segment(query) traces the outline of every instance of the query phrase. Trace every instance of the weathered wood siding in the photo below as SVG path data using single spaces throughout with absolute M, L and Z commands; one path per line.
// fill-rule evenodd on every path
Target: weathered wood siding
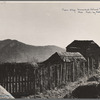
M 87 75 L 88 70 L 84 61 L 74 61 L 70 62 L 62 62 L 54 63 L 38 64 L 40 65 L 36 68 L 34 65 L 23 63 L 22 64 L 16 63 L 10 63 L 0 64 L 0 84 L 15 97 L 19 97 L 34 94 L 34 95 L 38 92 L 42 92 L 46 90 L 54 89 L 55 87 L 59 87 L 63 84 L 65 84 L 69 82 L 72 82 L 78 80 L 78 78 L 83 77 L 86 73 Z
M 45 85 L 43 86 L 42 84 L 42 88 L 45 87 L 47 89 L 51 89 L 55 87 L 59 87 L 60 85 L 65 84 L 68 82 L 72 82 L 77 80 L 79 78 L 84 77 L 84 76 L 87 72 L 87 71 L 86 67 L 85 62 L 81 61 L 75 61 L 71 62 L 63 62 L 55 64 L 46 64 L 42 65 L 40 69 L 39 69 L 41 73 L 42 77 L 41 75 L 43 82 L 44 80 Z M 44 69 L 46 73 L 44 75 Z
M 33 65 L 27 64 L 22 63 L 24 64 L 14 64 L 6 63 L 4 64 L 0 64 L 0 85 L 1 85 L 9 92 L 15 97 L 18 97 L 31 94 L 34 94 L 35 90 L 34 92 L 35 84 L 35 69 L 31 66 Z

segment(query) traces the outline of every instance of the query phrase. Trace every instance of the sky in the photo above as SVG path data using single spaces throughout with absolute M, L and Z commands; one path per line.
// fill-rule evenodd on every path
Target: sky
M 40 46 L 49 45 L 55 45 L 64 48 L 70 43 L 74 40 L 94 40 L 100 47 L 100 2 L 77 2 L 73 1 L 75 2 L 12 2 L 0 2 L 0 40 L 9 39 L 15 39 L 19 41 L 23 42 L 27 44 Z M 87 14 L 86 12 L 87 10 Z

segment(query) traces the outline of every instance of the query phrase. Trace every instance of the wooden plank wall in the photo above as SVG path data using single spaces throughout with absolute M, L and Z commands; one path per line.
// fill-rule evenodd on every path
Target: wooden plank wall
M 34 75 L 34 68 L 31 67 L 33 66 L 28 65 L 30 66 L 28 66 L 24 64 L 20 65 L 21 64 L 17 64 L 17 67 L 16 64 L 3 64 L 1 65 L 0 66 L 0 84 L 9 92 L 14 96 L 16 97 L 20 97 L 21 95 L 25 96 L 23 95 L 27 95 L 31 93 L 34 94 L 34 82 L 35 84 L 34 78 L 35 80 Z
M 69 62 L 71 63 L 65 62 L 64 62 L 56 64 L 50 64 L 50 63 L 46 65 L 44 66 L 46 67 L 41 67 L 40 71 L 38 72 L 41 72 L 41 76 L 42 74 L 41 79 L 43 80 L 44 84 L 41 85 L 42 89 L 43 87 L 48 90 L 50 89 L 53 89 L 54 87 L 58 87 L 63 84 L 66 84 L 67 82 L 71 82 L 75 81 L 79 78 L 84 76 L 85 75 L 87 71 L 86 71 L 87 69 L 85 67 L 85 62 L 81 61 L 75 62 L 76 61 L 72 62 Z M 44 74 L 44 70 L 45 68 L 45 72 Z
M 26 96 L 26 95 L 35 94 L 38 92 L 42 92 L 46 90 L 54 89 L 56 87 L 60 87 L 62 85 L 66 84 L 67 82 L 71 82 L 75 81 L 79 78 L 84 76 L 88 71 L 88 68 L 87 70 L 85 62 L 81 61 L 75 61 L 73 62 L 60 62 L 56 64 L 50 64 L 39 65 L 38 69 L 37 67 L 36 69 L 33 65 L 27 64 L 22 63 L 22 64 L 4 64 L 0 64 L 0 84 L 9 92 L 15 97 Z

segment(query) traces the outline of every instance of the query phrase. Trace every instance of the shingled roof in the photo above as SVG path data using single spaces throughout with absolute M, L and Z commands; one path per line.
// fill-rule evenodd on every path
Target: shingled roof
M 72 43 L 67 46 L 67 47 L 76 48 L 76 47 L 79 48 L 88 48 L 90 45 L 96 47 L 96 48 L 100 48 L 93 40 L 74 40 Z
M 57 52 L 53 54 L 53 55 L 43 62 L 41 63 L 53 63 L 66 62 L 70 62 L 76 60 L 81 60 L 86 61 L 86 60 L 83 56 L 83 55 L 78 52 L 60 52 L 62 53 Z
M 86 60 L 83 56 L 83 55 L 78 52 L 63 52 L 61 53 L 57 53 L 64 62 L 70 62 L 74 60 Z
M 100 48 L 98 44 L 97 44 L 92 40 L 75 40 L 67 46 L 66 49 L 67 52 L 79 52 L 86 58 L 89 56 L 95 56 L 100 55 Z

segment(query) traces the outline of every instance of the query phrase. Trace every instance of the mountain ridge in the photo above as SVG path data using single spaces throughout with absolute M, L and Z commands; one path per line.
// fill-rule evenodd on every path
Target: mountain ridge
M 63 48 L 53 45 L 37 46 L 26 44 L 17 40 L 6 39 L 1 41 L 0 42 L 0 62 L 30 62 L 38 60 L 40 62 L 45 60 L 53 54 L 53 53 L 58 52 L 64 52 L 65 50 Z

